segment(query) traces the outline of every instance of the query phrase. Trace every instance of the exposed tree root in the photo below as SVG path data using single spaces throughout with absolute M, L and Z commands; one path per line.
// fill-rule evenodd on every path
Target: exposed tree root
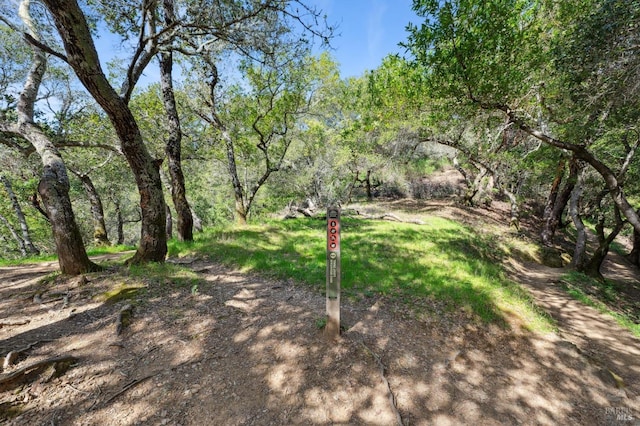
M 10 351 L 5 357 L 3 364 L 3 370 L 8 369 L 12 365 L 17 362 L 18 358 L 25 352 L 29 350 L 40 342 L 35 342 L 30 344 L 23 348 L 15 350 Z
M 391 408 L 395 415 L 396 419 L 396 424 L 399 426 L 403 426 L 404 424 L 400 413 L 397 407 L 397 401 L 395 396 L 387 379 L 385 374 L 386 368 L 382 362 L 380 356 L 377 354 L 366 345 L 363 340 L 360 339 L 360 343 L 366 351 L 372 355 L 378 366 L 381 378 L 383 382 L 386 387 Z
M 8 327 L 24 325 L 30 323 L 30 320 L 19 320 L 17 321 L 6 321 L 0 322 L 0 329 L 4 327 Z
M 133 305 L 127 303 L 119 312 L 116 322 L 116 335 L 120 335 L 124 329 L 130 324 L 133 313 Z
M 128 390 L 160 373 L 153 373 L 138 379 L 135 379 L 126 384 L 121 390 L 117 392 L 106 400 L 104 402 L 105 405 L 109 403 Z
M 69 356 L 61 356 L 42 360 L 21 368 L 13 372 L 0 376 L 0 391 L 4 391 L 12 388 L 25 381 L 27 381 L 38 375 L 51 366 L 54 370 L 52 374 L 47 380 L 58 377 L 65 373 L 69 368 L 70 366 L 78 361 L 77 357 Z

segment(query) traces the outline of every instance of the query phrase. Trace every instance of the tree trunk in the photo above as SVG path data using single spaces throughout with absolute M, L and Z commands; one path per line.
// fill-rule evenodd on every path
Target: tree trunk
M 81 234 L 76 223 L 68 193 L 69 189 L 68 178 L 64 172 L 64 168 L 61 161 L 45 166 L 43 176 L 39 183 L 38 190 L 47 209 L 54 235 L 60 267 L 63 274 L 76 275 L 89 272 L 101 269 L 89 260 L 85 250 Z
M 578 270 L 584 270 L 585 264 L 587 236 L 585 227 L 579 212 L 579 203 L 582 196 L 582 182 L 577 182 L 571 195 L 569 205 L 569 213 L 574 223 L 577 233 L 577 238 L 574 250 L 574 253 L 572 261 L 572 266 Z
M 105 111 L 113 125 L 120 141 L 122 150 L 135 177 L 140 197 L 140 206 L 142 214 L 141 237 L 137 252 L 127 263 L 142 263 L 150 261 L 164 262 L 167 250 L 165 226 L 166 212 L 159 172 L 159 165 L 149 154 L 144 144 L 140 130 L 131 111 L 125 101 L 116 92 L 104 75 L 85 16 L 75 0 L 42 0 L 52 15 L 64 45 L 68 62 L 84 86 Z
M 27 249 L 24 241 L 11 224 L 4 216 L 0 214 L 0 222 L 4 224 L 11 234 L 13 238 L 16 242 L 20 251 L 22 256 L 25 257 L 28 255 Z
M 558 164 L 555 177 L 552 183 L 551 188 L 543 214 L 543 220 L 544 224 L 541 236 L 542 243 L 546 246 L 551 246 L 553 243 L 553 237 L 558 224 L 557 217 L 554 217 L 552 213 L 555 209 L 561 183 L 564 175 L 565 159 L 562 157 Z
M 171 212 L 171 210 L 168 204 L 166 206 L 166 225 L 165 227 L 166 231 L 167 239 L 171 239 L 173 236 L 173 220 Z
M 94 243 L 97 245 L 111 245 L 107 235 L 103 205 L 100 197 L 89 175 L 76 173 L 81 182 L 89 200 L 91 207 L 93 222 L 94 234 L 93 232 Z
M 185 180 L 181 165 L 181 147 L 182 133 L 173 88 L 172 73 L 173 61 L 172 52 L 162 52 L 159 56 L 161 76 L 161 85 L 163 100 L 169 127 L 169 134 L 165 149 L 168 160 L 168 165 L 171 182 L 171 194 L 177 217 L 177 232 L 179 241 L 193 241 L 193 220 L 190 207 L 186 197 Z M 169 28 L 175 22 L 173 0 L 164 0 L 165 22 Z
M 509 226 L 514 226 L 517 231 L 520 231 L 519 218 L 519 210 L 517 201 L 517 197 L 510 191 L 505 188 L 502 188 L 502 192 L 506 195 L 510 202 L 510 215 Z
M 237 171 L 233 142 L 230 136 L 226 129 L 222 129 L 222 136 L 226 146 L 228 169 L 231 180 L 234 193 L 236 222 L 241 225 L 246 224 L 247 218 L 247 211 L 245 207 L 244 194 L 244 190 L 238 176 Z
M 604 278 L 600 271 L 602 265 L 609 251 L 611 243 L 612 243 L 623 228 L 626 222 L 619 220 L 609 235 L 605 237 L 604 232 L 604 218 L 602 218 L 596 227 L 599 244 L 591 258 L 584 264 L 582 272 L 589 276 L 602 281 Z
M 40 251 L 36 248 L 31 239 L 29 228 L 19 202 L 14 192 L 13 191 L 11 183 L 6 176 L 2 175 L 0 178 L 5 188 L 12 203 L 14 211 L 19 222 L 22 233 L 21 241 L 23 242 L 24 247 L 29 254 L 39 255 Z
M 553 244 L 553 238 L 557 229 L 561 224 L 562 215 L 569 201 L 577 179 L 579 169 L 576 159 L 572 158 L 569 164 L 569 175 L 562 191 L 558 193 L 557 190 L 553 201 L 550 193 L 549 202 L 545 208 L 544 219 L 544 227 L 541 235 L 543 244 L 549 246 Z M 561 181 L 562 175 L 558 169 L 559 173 L 556 178 L 559 176 Z M 552 200 L 552 206 L 548 205 Z
M 79 228 L 76 223 L 69 195 L 69 181 L 65 165 L 57 149 L 44 133 L 33 121 L 35 104 L 40 86 L 47 66 L 45 55 L 40 49 L 33 47 L 33 62 L 26 79 L 24 87 L 20 94 L 16 111 L 18 115 L 17 128 L 11 129 L 12 133 L 19 134 L 31 143 L 42 160 L 43 166 L 43 173 L 38 187 L 38 191 L 44 203 L 52 229 L 61 272 L 65 274 L 74 275 L 99 270 L 99 266 L 90 261 L 86 252 Z M 30 4 L 29 0 L 24 0 L 20 5 L 19 14 L 33 39 L 39 40 L 39 36 L 30 15 Z
M 486 185 L 483 185 L 483 180 L 488 177 L 489 172 L 485 167 L 479 166 L 479 172 L 475 177 L 473 182 L 471 188 L 469 188 L 465 196 L 465 203 L 471 206 L 481 205 L 486 194 Z
M 633 238 L 633 247 L 630 253 L 626 257 L 631 263 L 637 266 L 640 266 L 640 232 L 634 229 Z
M 117 240 L 117 244 L 120 245 L 124 244 L 124 220 L 122 214 L 121 208 L 120 207 L 120 203 L 116 200 L 114 200 L 115 211 L 116 215 L 116 228 Z

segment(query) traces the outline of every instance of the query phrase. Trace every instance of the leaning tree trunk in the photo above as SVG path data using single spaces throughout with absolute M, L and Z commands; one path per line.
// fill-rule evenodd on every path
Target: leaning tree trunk
M 165 149 L 168 160 L 168 167 L 171 180 L 171 193 L 174 206 L 176 211 L 178 240 L 183 241 L 193 241 L 193 220 L 190 207 L 186 197 L 185 180 L 181 163 L 181 148 L 182 132 L 174 94 L 172 77 L 173 57 L 171 51 L 161 53 L 159 57 L 162 95 L 169 128 L 169 134 Z M 165 22 L 170 28 L 175 22 L 173 0 L 164 0 Z
M 39 48 L 33 47 L 33 62 L 17 104 L 18 124 L 12 133 L 19 134 L 31 143 L 42 160 L 43 166 L 43 174 L 38 187 L 38 191 L 44 203 L 53 233 L 60 267 L 63 274 L 75 275 L 100 269 L 98 265 L 91 262 L 87 255 L 79 228 L 76 223 L 69 195 L 69 181 L 65 165 L 57 149 L 44 133 L 33 121 L 35 104 L 37 96 L 46 68 L 46 57 Z M 39 40 L 39 36 L 31 19 L 29 0 L 24 0 L 20 5 L 19 13 L 23 21 L 29 30 L 29 34 L 34 40 Z
M 31 239 L 28 225 L 19 202 L 14 192 L 10 181 L 6 176 L 2 175 L 0 178 L 11 201 L 22 232 L 22 236 L 20 240 L 22 241 L 25 249 L 29 254 L 39 255 L 40 251 L 36 248 Z
M 235 214 L 237 223 L 241 225 L 245 225 L 247 221 L 247 210 L 245 206 L 245 201 L 244 190 L 238 176 L 235 158 L 235 154 L 233 142 L 230 136 L 226 129 L 222 129 L 222 136 L 225 143 L 227 154 L 228 171 L 231 179 L 234 192 L 235 206 Z
M 28 254 L 27 249 L 24 241 L 18 233 L 11 224 L 7 218 L 0 214 L 0 222 L 8 229 L 16 243 L 21 254 L 25 258 Z
M 141 237 L 138 250 L 129 263 L 142 263 L 150 261 L 164 262 L 167 251 L 167 243 L 165 229 L 165 205 L 159 171 L 159 164 L 151 157 L 144 144 L 139 127 L 125 100 L 118 95 L 103 73 L 88 24 L 82 11 L 75 0 L 42 0 L 52 15 L 64 45 L 68 62 L 84 86 L 105 111 L 114 127 L 120 141 L 122 150 L 135 177 L 140 199 L 140 206 L 142 214 Z
M 99 270 L 98 266 L 92 263 L 87 256 L 80 231 L 76 223 L 70 199 L 68 195 L 69 189 L 68 179 L 62 161 L 59 157 L 53 161 L 49 160 L 45 166 L 43 175 L 38 187 L 39 193 L 46 207 L 53 231 L 60 266 L 62 274 L 76 275 L 87 272 Z M 51 158 L 54 152 L 49 146 L 45 155 Z
M 558 167 L 558 172 L 556 176 L 543 217 L 544 225 L 541 234 L 541 238 L 544 245 L 551 246 L 553 243 L 553 238 L 557 229 L 561 224 L 562 215 L 569 201 L 577 179 L 579 169 L 576 159 L 572 158 L 569 164 L 569 175 L 562 191 L 558 191 L 563 172 L 560 168 L 564 169 L 564 159 Z
M 591 257 L 585 262 L 581 271 L 582 272 L 589 276 L 601 280 L 605 280 L 600 271 L 601 267 L 609 251 L 611 243 L 612 243 L 623 228 L 626 222 L 618 219 L 616 225 L 607 237 L 604 233 L 604 218 L 602 218 L 597 225 L 596 228 L 598 239 L 598 246 Z

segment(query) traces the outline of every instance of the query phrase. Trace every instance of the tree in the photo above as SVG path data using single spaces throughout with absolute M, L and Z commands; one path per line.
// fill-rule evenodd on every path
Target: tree
M 88 23 L 84 14 L 75 0 L 54 1 L 45 0 L 44 3 L 52 14 L 56 26 L 65 48 L 66 56 L 57 54 L 68 62 L 81 82 L 107 114 L 120 140 L 121 148 L 135 177 L 139 193 L 142 216 L 140 244 L 130 263 L 141 263 L 150 261 L 163 262 L 167 251 L 165 227 L 166 210 L 159 173 L 160 162 L 150 156 L 143 141 L 138 125 L 128 106 L 128 100 L 136 82 L 150 58 L 144 54 L 139 55 L 133 63 L 124 85 L 123 96 L 118 95 L 103 73 Z M 147 53 L 143 45 L 138 48 Z
M 0 131 L 23 138 L 31 144 L 42 160 L 43 166 L 43 174 L 37 189 L 46 208 L 48 218 L 52 227 L 59 262 L 62 273 L 73 275 L 100 269 L 97 265 L 90 261 L 86 253 L 80 232 L 76 223 L 69 195 L 69 180 L 64 162 L 58 150 L 42 128 L 34 121 L 35 105 L 39 91 L 47 66 L 47 60 L 45 54 L 39 46 L 33 46 L 32 64 L 27 76 L 16 107 L 17 122 L 0 121 Z M 26 33 L 36 44 L 40 43 L 41 37 L 31 16 L 29 0 L 23 0 L 19 8 L 19 15 L 27 29 Z M 20 147 L 19 143 L 13 146 Z
M 41 253 L 35 246 L 32 241 L 27 222 L 19 202 L 13 190 L 10 180 L 4 175 L 0 175 L 0 179 L 12 204 L 14 211 L 19 223 L 22 233 L 21 237 L 15 233 L 14 237 L 20 246 L 24 256 L 28 254 L 33 254 L 37 255 Z M 6 218 L 4 221 L 8 228 L 12 228 Z
M 637 50 L 635 23 L 640 12 L 637 3 L 611 0 L 556 2 L 509 0 L 495 2 L 414 0 L 414 9 L 426 20 L 421 27 L 411 26 L 408 44 L 417 61 L 426 71 L 432 94 L 449 101 L 453 114 L 474 114 L 478 109 L 501 111 L 514 126 L 551 147 L 566 151 L 596 170 L 619 211 L 636 230 L 640 230 L 640 217 L 629 201 L 620 176 L 622 162 L 608 162 L 595 148 L 600 137 L 609 131 L 635 125 L 640 111 L 635 91 L 624 92 L 619 84 L 608 84 L 609 78 L 615 81 L 624 73 L 619 66 L 609 67 L 609 62 L 620 64 Z M 608 42 L 609 38 L 593 37 L 598 24 L 612 18 L 614 42 Z M 628 147 L 622 158 L 633 158 L 637 145 Z M 583 48 L 587 44 L 592 52 L 587 62 L 577 60 L 585 56 Z M 631 66 L 631 76 L 635 71 L 636 61 L 627 61 Z M 577 64 L 577 70 L 557 64 Z M 626 3 L 625 14 L 619 13 L 622 3 Z
M 241 67 L 246 76 L 246 82 L 231 87 L 229 96 L 221 100 L 216 90 L 219 82 L 217 67 L 213 61 L 206 61 L 211 78 L 209 85 L 209 113 L 200 115 L 218 131 L 225 148 L 229 177 L 231 181 L 235 200 L 235 212 L 237 221 L 242 224 L 246 223 L 247 218 L 257 194 L 272 174 L 280 170 L 292 140 L 296 124 L 300 117 L 308 108 L 313 91 L 314 81 L 317 77 L 320 60 L 302 55 L 292 58 L 277 55 L 257 64 L 249 63 Z M 248 177 L 242 180 L 238 171 L 241 157 L 243 161 L 242 167 L 248 172 Z
M 162 97 L 166 113 L 166 118 L 169 130 L 165 148 L 171 182 L 171 194 L 177 217 L 177 230 L 179 241 L 193 241 L 193 217 L 186 195 L 185 180 L 182 167 L 182 143 L 182 131 L 173 86 L 173 52 L 169 50 L 164 50 L 159 55 L 162 93 Z M 164 23 L 168 28 L 176 24 L 175 8 L 173 0 L 163 0 Z M 171 223 L 169 218 L 166 223 Z
M 110 242 L 108 238 L 103 205 L 102 200 L 90 176 L 90 172 L 81 172 L 70 168 L 70 170 L 80 181 L 90 203 L 93 222 L 93 239 L 95 244 L 100 245 L 110 245 Z

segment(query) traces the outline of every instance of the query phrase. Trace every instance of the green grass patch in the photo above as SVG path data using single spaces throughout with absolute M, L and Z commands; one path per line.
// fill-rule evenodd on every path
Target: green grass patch
M 112 254 L 119 253 L 127 251 L 136 250 L 136 246 L 120 245 L 113 245 L 111 246 L 104 246 L 92 247 L 87 250 L 88 256 L 94 256 L 108 254 Z
M 495 246 L 493 241 L 453 221 L 429 216 L 427 225 L 419 225 L 348 218 L 342 220 L 341 266 L 343 296 L 350 297 L 383 294 L 407 300 L 418 297 L 442 299 L 450 310 L 463 310 L 486 322 L 506 324 L 506 316 L 515 315 L 523 319 L 529 328 L 549 330 L 552 322 L 537 310 L 527 293 L 516 284 L 508 280 L 499 265 L 503 252 Z M 173 256 L 192 254 L 206 255 L 217 261 L 239 267 L 245 271 L 255 271 L 279 278 L 292 278 L 308 284 L 323 292 L 325 287 L 326 256 L 325 221 L 303 218 L 283 221 L 274 220 L 243 227 L 213 228 L 198 236 L 195 243 L 186 244 L 172 241 L 169 252 Z
M 620 312 L 612 309 L 610 305 L 618 304 L 618 301 L 621 296 L 610 281 L 602 282 L 575 271 L 572 271 L 562 276 L 561 285 L 570 296 L 583 303 L 596 309 L 602 313 L 611 316 L 618 324 L 632 332 L 635 336 L 640 337 L 640 326 L 638 319 L 626 312 Z
M 187 288 L 191 289 L 200 283 L 200 279 L 194 271 L 182 266 L 169 263 L 150 263 L 141 265 L 131 265 L 128 269 L 128 275 L 137 282 L 141 282 L 145 283 L 151 287 L 174 288 Z
M 57 254 L 42 254 L 44 255 L 32 256 L 16 259 L 0 259 L 0 267 L 7 266 L 15 266 L 24 265 L 42 262 L 57 261 Z M 90 256 L 118 253 L 126 251 L 135 250 L 136 246 L 116 245 L 114 246 L 108 246 L 92 247 L 87 250 L 87 254 Z
M 53 254 L 46 254 L 44 255 L 32 256 L 16 259 L 0 259 L 0 267 L 25 265 L 42 262 L 55 261 L 57 260 L 57 255 Z
M 97 299 L 104 302 L 108 304 L 113 304 L 125 300 L 130 300 L 142 294 L 147 287 L 143 285 L 131 285 L 123 283 L 115 286 L 111 289 L 103 294 L 97 297 Z

